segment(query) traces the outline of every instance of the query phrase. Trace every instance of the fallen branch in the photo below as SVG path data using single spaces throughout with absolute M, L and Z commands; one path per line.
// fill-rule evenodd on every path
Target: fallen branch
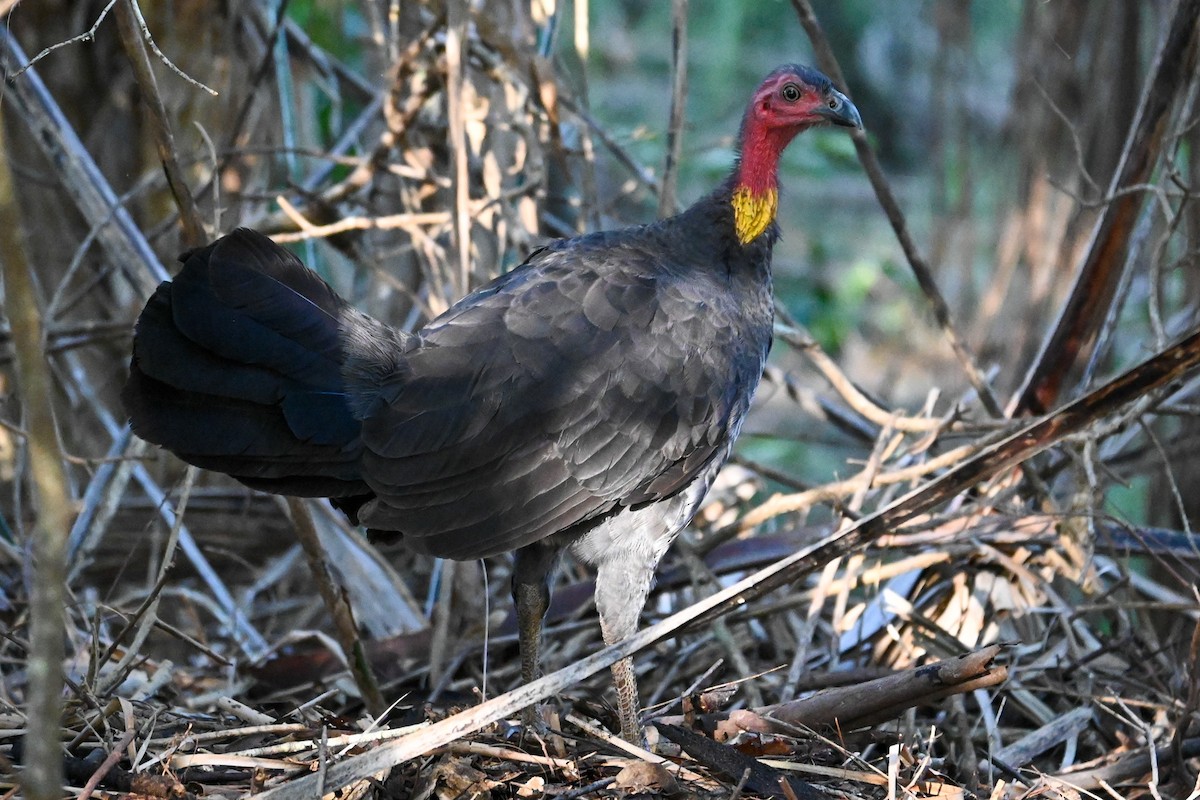
M 1043 780 L 1083 791 L 1102 790 L 1109 786 L 1137 780 L 1151 772 L 1154 763 L 1164 764 L 1169 763 L 1173 756 L 1171 745 L 1153 749 L 1145 748 L 1127 754 L 1114 762 L 1093 768 L 1044 776 Z M 1200 738 L 1188 738 L 1181 743 L 1181 756 L 1190 759 L 1200 756 Z
M 853 685 L 826 689 L 804 698 L 754 709 L 706 714 L 699 717 L 699 728 L 712 731 L 714 740 L 725 741 L 743 732 L 789 734 L 797 728 L 819 729 L 829 727 L 844 731 L 868 726 L 878 721 L 894 719 L 909 708 L 936 703 L 949 696 L 1003 683 L 1007 678 L 1007 668 L 992 663 L 1002 649 L 999 645 L 992 645 L 963 656 L 922 666 Z M 654 724 L 684 724 L 688 721 L 680 717 L 663 717 Z

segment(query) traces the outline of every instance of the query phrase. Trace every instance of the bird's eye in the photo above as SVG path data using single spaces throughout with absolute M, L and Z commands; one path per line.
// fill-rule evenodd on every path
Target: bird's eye
M 832 110 L 837 110 L 840 105 L 840 100 L 835 97 L 831 97 L 828 101 L 828 107 Z
M 795 83 L 788 83 L 783 86 L 781 92 L 783 99 L 789 102 L 795 102 L 799 100 L 801 96 L 800 88 Z

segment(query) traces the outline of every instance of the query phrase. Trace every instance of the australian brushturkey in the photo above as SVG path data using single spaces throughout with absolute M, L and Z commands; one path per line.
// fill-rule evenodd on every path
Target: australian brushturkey
M 740 131 L 740 157 L 728 180 L 685 212 L 653 224 L 556 241 L 533 253 L 524 264 L 469 295 L 416 333 L 396 330 L 353 309 L 291 254 L 261 235 L 243 228 L 182 257 L 183 268 L 174 280 L 160 285 L 137 321 L 129 380 L 122 395 L 135 433 L 200 467 L 226 473 L 253 488 L 283 494 L 327 498 L 368 529 L 395 532 L 414 550 L 454 559 L 477 559 L 515 550 L 513 593 L 517 602 L 524 678 L 535 677 L 541 620 L 548 602 L 548 577 L 563 546 L 597 569 L 596 601 L 605 642 L 617 642 L 634 631 L 658 563 L 678 531 L 689 521 L 731 449 L 760 378 L 772 336 L 771 251 L 777 239 L 777 162 L 794 135 L 816 124 L 860 125 L 858 111 L 819 71 L 790 64 L 771 73 L 753 95 Z M 613 667 L 624 737 L 639 737 L 633 665 L 627 660 Z

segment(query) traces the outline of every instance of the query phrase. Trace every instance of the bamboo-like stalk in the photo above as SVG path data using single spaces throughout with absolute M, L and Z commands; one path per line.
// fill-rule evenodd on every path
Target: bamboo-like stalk
M 65 657 L 64 633 L 67 535 L 70 527 L 70 504 L 53 408 L 52 376 L 45 361 L 40 308 L 23 245 L 23 226 L 8 158 L 0 158 L 0 263 L 3 269 L 5 310 L 12 332 L 17 372 L 26 421 L 29 474 L 35 498 L 35 521 L 31 532 L 33 561 L 31 595 L 30 650 L 28 660 L 29 686 L 25 710 L 27 730 L 23 779 L 24 796 L 30 800 L 58 800 L 63 783 L 62 750 L 59 743 L 63 680 L 61 666 Z M 5 142 L 4 126 L 0 124 L 0 153 L 11 153 Z

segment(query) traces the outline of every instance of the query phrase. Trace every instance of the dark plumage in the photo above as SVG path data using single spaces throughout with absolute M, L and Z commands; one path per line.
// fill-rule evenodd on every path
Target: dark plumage
M 227 473 L 253 488 L 284 494 L 325 497 L 367 528 L 394 533 L 414 550 L 455 559 L 473 559 L 515 550 L 514 591 L 520 613 L 525 678 L 536 675 L 537 634 L 547 598 L 547 576 L 563 546 L 598 568 L 597 602 L 606 642 L 616 641 L 633 632 L 658 562 L 678 530 L 690 519 L 737 436 L 770 348 L 772 321 L 770 254 L 775 241 L 776 165 L 780 152 L 799 130 L 824 121 L 856 126 L 857 111 L 819 72 L 790 65 L 774 72 L 756 93 L 743 123 L 739 164 L 727 182 L 680 215 L 645 226 L 557 241 L 535 252 L 523 265 L 473 293 L 416 333 L 397 331 L 354 310 L 291 254 L 254 231 L 242 229 L 182 257 L 184 266 L 175 280 L 160 285 L 138 321 L 124 401 L 136 433 L 198 466 Z M 637 735 L 632 667 L 614 668 L 626 737 Z

